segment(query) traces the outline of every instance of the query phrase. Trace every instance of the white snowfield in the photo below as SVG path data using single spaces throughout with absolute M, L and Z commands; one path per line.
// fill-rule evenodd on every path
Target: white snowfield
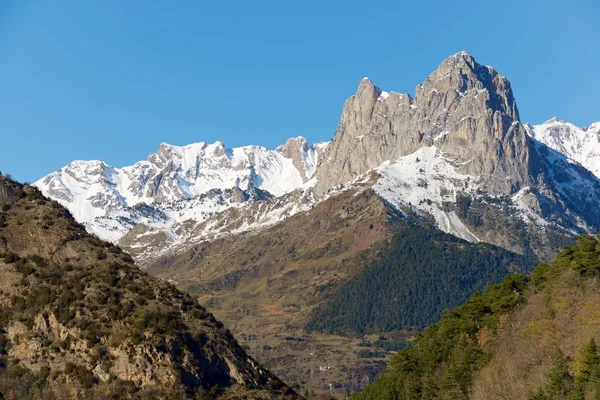
M 209 144 L 203 142 L 184 146 L 175 146 L 164 143 L 145 160 L 123 168 L 115 168 L 101 161 L 75 161 L 34 183 L 45 195 L 58 201 L 69 209 L 77 221 L 86 225 L 87 230 L 106 240 L 116 242 L 139 224 L 144 224 L 145 230 L 135 234 L 132 247 L 153 235 L 164 235 L 159 253 L 225 235 L 263 229 L 308 208 L 346 189 L 372 187 L 377 194 L 399 209 L 408 209 L 432 216 L 440 229 L 474 243 L 480 240 L 447 205 L 456 202 L 458 193 L 478 197 L 478 177 L 458 173 L 459 164 L 435 147 L 435 139 L 430 147 L 424 147 L 407 156 L 385 162 L 375 170 L 379 176 L 373 186 L 371 172 L 333 189 L 322 199 L 314 199 L 311 189 L 316 183 L 314 176 L 319 160 L 328 143 L 307 144 L 305 138 L 297 137 L 272 151 L 258 145 L 228 149 L 220 142 Z M 581 176 L 582 171 L 568 167 L 572 163 L 578 163 L 600 178 L 600 122 L 581 129 L 569 123 L 552 119 L 541 125 L 527 125 L 528 134 L 535 140 L 537 150 L 552 167 L 549 177 L 564 197 L 594 193 L 588 178 Z M 549 224 L 531 204 L 529 187 L 512 196 L 513 204 L 525 222 L 543 225 Z M 585 229 L 583 220 L 576 223 Z M 544 144 L 551 149 L 540 149 Z
M 69 209 L 77 221 L 86 225 L 87 230 L 106 240 L 117 241 L 139 222 L 166 228 L 187 220 L 202 221 L 219 212 L 231 207 L 238 207 L 263 195 L 278 197 L 305 186 L 305 182 L 312 177 L 316 169 L 318 153 L 327 145 L 322 143 L 309 146 L 303 137 L 288 140 L 296 142 L 300 154 L 294 154 L 299 162 L 294 165 L 294 160 L 284 153 L 283 145 L 272 151 L 260 146 L 250 146 L 228 149 L 220 142 L 209 144 L 202 142 L 184 146 L 174 146 L 162 142 L 157 153 L 151 153 L 146 160 L 119 169 L 100 161 L 74 161 L 34 183 L 46 196 L 56 200 Z M 231 189 L 237 189 L 247 193 L 234 193 Z
M 387 163 L 377 169 L 381 176 L 373 188 L 379 196 L 399 208 L 403 206 L 411 208 L 416 211 L 425 212 L 433 216 L 439 229 L 472 242 L 480 241 L 461 221 L 453 211 L 448 212 L 443 210 L 443 202 L 449 202 L 454 203 L 458 193 L 468 193 L 475 192 L 477 178 L 457 173 L 455 163 L 438 149 L 433 146 L 421 148 L 414 153 L 400 158 L 391 164 Z
M 526 125 L 528 134 L 532 137 L 580 164 L 600 178 L 600 122 L 596 122 L 585 128 L 580 128 L 568 122 L 559 120 L 555 117 L 539 125 Z

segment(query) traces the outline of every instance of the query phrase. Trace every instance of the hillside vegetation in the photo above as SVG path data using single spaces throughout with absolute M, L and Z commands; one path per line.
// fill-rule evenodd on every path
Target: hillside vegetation
M 597 278 L 600 271 L 600 244 L 597 237 L 581 236 L 575 246 L 566 247 L 550 265 L 540 263 L 531 276 L 509 274 L 501 284 L 488 286 L 482 293 L 477 293 L 464 304 L 445 313 L 439 321 L 418 334 L 410 348 L 398 352 L 392 359 L 387 369 L 368 387 L 360 393 L 354 395 L 354 399 L 559 399 L 594 399 L 600 397 L 600 354 L 596 343 L 600 340 L 600 289 Z
M 367 331 L 383 332 L 411 328 L 421 329 L 439 319 L 442 311 L 447 308 L 455 307 L 464 302 L 474 291 L 483 289 L 487 283 L 498 283 L 508 273 L 525 270 L 537 262 L 535 258 L 522 256 L 489 244 L 473 244 L 435 229 L 427 229 L 414 225 L 395 234 L 386 252 L 369 266 L 342 286 L 331 298 L 325 306 L 317 312 L 308 325 L 309 330 L 325 330 L 331 332 L 343 332 L 348 330 L 358 334 Z
M 346 390 L 360 390 L 385 364 L 386 352 L 378 357 L 361 358 L 363 347 L 358 346 L 362 338 L 315 333 L 308 336 L 304 329 L 315 308 L 327 299 L 326 295 L 360 271 L 387 248 L 393 233 L 406 224 L 371 190 L 349 190 L 322 202 L 307 212 L 299 213 L 259 233 L 234 236 L 197 244 L 185 251 L 163 257 L 148 267 L 148 272 L 166 280 L 177 282 L 178 287 L 191 293 L 229 327 L 244 347 L 264 365 L 289 384 L 299 385 L 304 389 L 325 395 L 330 393 L 329 383 L 333 383 L 341 395 Z
M 302 393 L 313 390 L 318 394 L 330 394 L 330 384 L 340 396 L 361 389 L 384 367 L 392 352 L 402 347 L 413 332 L 438 319 L 443 309 L 458 305 L 488 282 L 499 282 L 507 273 L 530 272 L 538 261 L 489 244 L 473 244 L 429 227 L 429 223 L 406 210 L 403 214 L 385 202 L 370 189 L 345 191 L 320 203 L 307 212 L 299 213 L 265 230 L 201 243 L 175 254 L 168 254 L 148 266 L 149 273 L 177 283 L 178 287 L 193 294 L 229 327 L 244 347 L 264 365 Z M 381 334 L 388 340 L 379 340 Z
M 0 175 L 0 399 L 117 399 L 128 398 L 151 399 L 184 399 L 235 398 L 246 399 L 295 398 L 295 394 L 279 380 L 248 357 L 226 328 L 193 299 L 169 284 L 148 276 L 133 265 L 131 257 L 112 245 L 88 235 L 63 207 L 44 198 L 36 188 L 18 184 Z

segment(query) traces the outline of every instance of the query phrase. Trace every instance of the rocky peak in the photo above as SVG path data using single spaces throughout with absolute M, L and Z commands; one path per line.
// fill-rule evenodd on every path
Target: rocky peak
M 467 53 L 462 52 L 447 59 L 417 88 L 414 100 L 410 95 L 383 91 L 368 79 L 361 80 L 357 92 L 346 101 L 340 122 L 333 139 L 322 157 L 316 173 L 317 180 L 316 193 L 321 195 L 334 186 L 347 182 L 382 164 L 413 153 L 423 146 L 435 146 L 462 164 L 461 173 L 484 177 L 484 186 L 493 194 L 508 194 L 514 192 L 528 181 L 527 171 L 528 155 L 526 132 L 519 122 L 519 115 L 509 81 L 492 68 L 480 65 Z
M 486 105 L 492 110 L 501 112 L 515 121 L 519 121 L 519 114 L 509 81 L 492 67 L 479 65 L 471 55 L 463 51 L 452 56 L 443 61 L 435 72 L 429 75 L 425 82 L 417 87 L 417 98 L 433 90 L 448 92 L 455 90 L 458 96 L 463 96 L 470 91 L 481 92 L 486 90 L 489 94 Z
M 159 168 L 164 168 L 168 162 L 172 159 L 174 151 L 173 146 L 164 142 L 159 145 L 158 151 L 155 153 L 150 153 L 147 159 L 147 161 L 155 165 Z
M 291 159 L 295 168 L 301 172 L 303 182 L 308 181 L 314 173 L 314 169 L 308 168 L 307 163 L 307 157 L 310 157 L 310 153 L 315 151 L 308 144 L 304 137 L 299 136 L 299 137 L 288 139 L 284 145 L 278 147 L 277 150 L 281 152 L 285 157 Z
M 4 176 L 0 174 L 0 205 L 6 204 L 8 205 L 12 204 L 18 200 L 22 192 L 22 188 L 21 185 Z

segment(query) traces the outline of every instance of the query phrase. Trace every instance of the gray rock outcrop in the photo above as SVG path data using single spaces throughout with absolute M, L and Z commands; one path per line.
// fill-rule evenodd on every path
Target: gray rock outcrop
M 306 162 L 308 153 L 312 150 L 304 137 L 297 137 L 288 139 L 285 144 L 279 147 L 279 149 L 286 157 L 291 159 L 295 168 L 301 173 L 303 182 L 305 182 L 312 178 L 314 171 L 310 171 Z
M 531 137 L 519 119 L 519 113 L 509 81 L 491 67 L 479 65 L 467 52 L 461 52 L 446 59 L 422 84 L 417 86 L 414 98 L 407 94 L 383 91 L 366 77 L 360 82 L 357 93 L 345 102 L 341 119 L 332 141 L 319 159 L 316 173 L 317 183 L 314 191 L 319 197 L 337 185 L 348 182 L 387 161 L 392 162 L 425 146 L 435 146 L 456 162 L 458 172 L 473 176 L 478 188 L 494 196 L 512 196 L 525 189 L 527 195 L 520 194 L 520 199 L 532 212 L 569 230 L 581 232 L 596 232 L 600 227 L 600 213 L 596 212 L 600 197 L 600 180 L 580 165 L 569 160 L 562 154 Z
M 383 163 L 412 153 L 422 146 L 436 146 L 462 163 L 461 172 L 472 175 L 481 176 L 488 191 L 495 194 L 514 192 L 529 181 L 527 170 L 529 155 L 526 131 L 519 122 L 519 114 L 509 81 L 492 68 L 480 65 L 468 53 L 462 52 L 446 59 L 417 89 L 415 97 L 394 92 L 383 92 L 366 77 L 361 81 L 357 93 L 346 101 L 340 123 L 332 141 L 321 158 L 316 173 L 318 181 L 316 192 L 320 195 L 330 188 L 354 178 Z

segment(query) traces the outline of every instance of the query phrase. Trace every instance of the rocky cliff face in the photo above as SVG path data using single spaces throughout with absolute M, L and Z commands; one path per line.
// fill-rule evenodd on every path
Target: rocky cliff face
M 311 179 L 314 175 L 317 163 L 317 161 L 323 147 L 323 144 L 319 144 L 312 146 L 310 146 L 304 137 L 297 137 L 288 139 L 285 144 L 276 149 L 286 157 L 292 160 L 292 164 L 300 173 L 303 183 Z
M 296 398 L 295 394 L 245 353 L 226 328 L 194 300 L 165 282 L 149 277 L 133 265 L 131 257 L 119 249 L 88 234 L 59 203 L 45 199 L 38 190 L 0 177 L 0 193 L 16 188 L 23 194 L 11 203 L 2 202 L 0 214 L 0 378 L 0 398 L 81 398 L 86 399 L 141 398 L 234 398 L 247 399 Z
M 489 238 L 487 218 L 474 224 L 457 217 L 453 212 L 458 199 L 464 196 L 473 199 L 490 196 L 508 207 L 517 210 L 510 218 L 522 218 L 529 224 L 551 224 L 570 231 L 592 232 L 600 228 L 600 215 L 593 211 L 600 198 L 600 181 L 586 169 L 569 158 L 582 152 L 585 143 L 597 140 L 594 126 L 590 127 L 577 143 L 567 149 L 549 138 L 562 137 L 555 127 L 533 129 L 522 125 L 509 81 L 492 68 L 480 65 L 467 53 L 462 52 L 448 58 L 416 90 L 416 96 L 383 91 L 366 78 L 361 81 L 357 93 L 346 101 L 341 119 L 334 137 L 321 158 L 317 167 L 315 193 L 321 196 L 333 187 L 352 180 L 375 168 L 381 176 L 376 187 L 381 196 L 396 205 L 406 205 L 432 216 L 441 229 L 472 241 Z M 584 159 L 593 161 L 595 148 Z
M 356 94 L 346 101 L 341 119 L 333 140 L 321 158 L 316 174 L 318 195 L 341 183 L 349 181 L 386 161 L 392 161 L 413 153 L 423 146 L 434 146 L 453 157 L 461 164 L 459 171 L 466 174 L 480 177 L 484 187 L 492 194 L 507 194 L 515 191 L 529 182 L 528 174 L 529 151 L 526 132 L 519 122 L 519 115 L 510 84 L 507 79 L 490 67 L 479 65 L 469 54 L 462 52 L 447 59 L 427 79 L 422 85 L 417 86 L 415 98 L 408 94 L 382 91 L 367 78 L 362 80 Z
M 0 173 L 0 181 L 4 182 L 4 184 L 0 186 L 0 204 L 5 204 L 10 205 L 15 202 L 22 196 L 23 192 L 20 186 L 16 183 L 4 177 Z

